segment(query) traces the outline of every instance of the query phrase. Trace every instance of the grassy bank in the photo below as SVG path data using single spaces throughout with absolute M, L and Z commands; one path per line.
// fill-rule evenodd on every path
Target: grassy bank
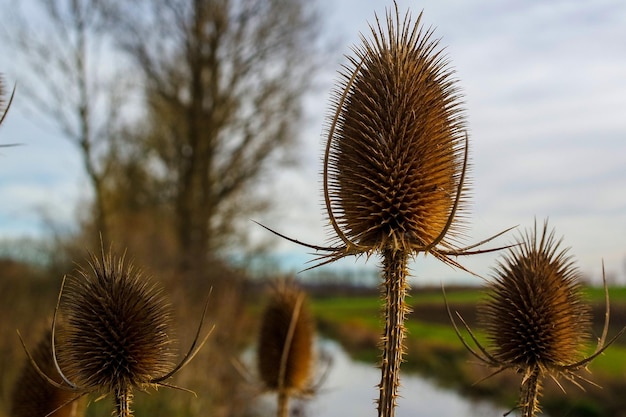
M 407 324 L 408 332 L 405 371 L 419 373 L 432 379 L 440 385 L 454 388 L 466 395 L 491 399 L 505 406 L 514 406 L 520 381 L 519 376 L 511 372 L 506 372 L 484 380 L 492 371 L 476 363 L 462 345 L 454 331 L 447 314 L 440 289 L 415 291 L 407 301 L 412 308 Z M 564 394 L 555 382 L 547 381 L 542 402 L 544 410 L 554 416 L 618 416 L 626 407 L 626 400 L 622 394 L 626 385 L 626 338 L 612 346 L 589 366 L 589 373 L 583 371 L 582 376 L 602 386 L 602 388 L 583 382 L 584 391 L 567 381 L 559 381 L 569 395 Z M 371 295 L 332 297 L 313 297 L 312 304 L 321 332 L 341 342 L 356 359 L 372 362 L 377 361 L 379 335 L 383 325 L 381 317 L 381 301 L 374 291 Z M 446 294 L 452 311 L 459 311 L 475 332 L 482 343 L 485 339 L 476 320 L 476 311 L 483 296 L 478 289 L 449 289 Z M 611 320 L 610 337 L 626 324 L 626 288 L 611 289 Z M 594 306 L 594 335 L 600 335 L 604 318 L 604 294 L 602 290 L 593 288 L 586 291 L 589 302 Z M 589 342 L 589 353 L 594 351 L 596 339 Z

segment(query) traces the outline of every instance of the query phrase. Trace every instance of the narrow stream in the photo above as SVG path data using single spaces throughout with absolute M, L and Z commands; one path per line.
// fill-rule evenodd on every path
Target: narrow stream
M 377 384 L 380 378 L 380 371 L 374 366 L 352 360 L 337 342 L 327 339 L 320 341 L 320 347 L 333 358 L 325 381 L 314 398 L 302 404 L 302 415 L 313 417 L 355 417 L 376 416 L 375 400 L 378 396 Z M 403 374 L 401 381 L 401 388 L 395 417 L 501 417 L 507 410 L 485 401 L 475 401 L 464 398 L 456 392 L 438 387 L 428 380 L 417 375 Z M 271 409 L 275 400 L 273 396 L 263 399 L 264 407 Z

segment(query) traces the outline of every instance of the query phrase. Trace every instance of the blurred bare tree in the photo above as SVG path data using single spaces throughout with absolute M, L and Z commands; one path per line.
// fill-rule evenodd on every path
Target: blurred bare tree
M 141 0 L 130 2 L 119 0 L 28 0 L 15 5 L 8 0 L 2 0 L 11 20 L 1 28 L 2 39 L 15 55 L 11 74 L 20 86 L 20 107 L 33 111 L 37 121 L 59 131 L 78 148 L 93 192 L 93 210 L 85 216 L 106 240 L 126 244 L 119 232 L 132 231 L 134 240 L 141 241 L 137 221 L 152 223 L 158 217 L 159 230 L 165 230 L 168 250 L 175 246 L 179 272 L 194 274 L 205 269 L 206 262 L 221 250 L 241 243 L 243 222 L 270 204 L 260 195 L 258 186 L 269 169 L 279 167 L 290 159 L 290 147 L 297 140 L 303 97 L 310 87 L 319 57 L 319 21 L 314 5 L 304 0 Z
M 111 201 L 116 199 L 125 207 L 126 237 L 133 228 L 141 228 L 143 246 L 158 245 L 151 252 L 152 262 L 160 262 L 166 253 L 174 253 L 176 261 L 174 274 L 192 285 L 180 286 L 197 295 L 210 285 L 215 289 L 210 309 L 216 329 L 209 342 L 205 367 L 199 358 L 198 369 L 211 370 L 205 375 L 200 371 L 189 377 L 203 379 L 197 391 L 213 415 L 240 415 L 250 399 L 247 389 L 229 361 L 214 358 L 228 358 L 246 344 L 251 333 L 244 318 L 242 275 L 216 260 L 226 250 L 240 245 L 247 234 L 240 226 L 254 227 L 248 220 L 256 212 L 266 209 L 269 203 L 257 190 L 262 188 L 266 173 L 288 162 L 302 122 L 302 98 L 309 88 L 319 61 L 318 22 L 313 3 L 302 0 L 139 0 L 131 2 L 119 0 L 108 3 L 109 31 L 136 66 L 136 72 L 143 80 L 143 116 L 138 123 L 128 127 L 114 165 L 116 174 L 107 183 Z M 157 229 L 161 240 L 146 238 L 146 231 Z M 174 243 L 164 240 L 168 236 Z
M 101 30 L 102 16 L 99 11 L 102 0 L 34 0 L 15 2 L 4 0 L 3 7 L 6 12 L 1 34 L 3 42 L 11 48 L 13 75 L 19 84 L 20 98 L 26 108 L 34 113 L 36 121 L 61 132 L 79 150 L 83 165 L 94 194 L 94 226 L 106 242 L 108 233 L 107 208 L 103 196 L 103 183 L 109 169 L 105 161 L 119 114 L 121 99 L 120 92 L 124 90 L 117 81 L 114 85 L 116 65 L 112 65 L 112 51 Z
M 144 78 L 145 120 L 131 135 L 132 146 L 156 181 L 153 191 L 170 206 L 177 220 L 175 227 L 180 272 L 195 275 L 204 271 L 208 260 L 221 249 L 234 244 L 241 231 L 237 229 L 237 221 L 265 208 L 268 202 L 259 198 L 255 190 L 267 169 L 278 166 L 288 160 L 290 145 L 294 144 L 301 119 L 301 98 L 309 87 L 317 55 L 317 16 L 309 1 L 301 0 L 141 0 L 130 2 L 118 0 L 109 4 L 110 30 L 123 50 L 127 52 Z

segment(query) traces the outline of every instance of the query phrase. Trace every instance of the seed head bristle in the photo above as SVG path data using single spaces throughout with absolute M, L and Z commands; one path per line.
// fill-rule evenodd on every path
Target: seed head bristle
M 275 289 L 263 314 L 261 326 L 257 356 L 258 371 L 263 382 L 268 389 L 293 394 L 299 394 L 306 391 L 311 381 L 313 364 L 313 346 L 314 326 L 305 293 L 293 284 L 284 284 Z
M 555 372 L 560 367 L 575 363 L 583 357 L 585 344 L 588 338 L 590 326 L 590 307 L 582 301 L 580 273 L 565 249 L 560 249 L 560 241 L 555 240 L 554 231 L 549 232 L 545 222 L 542 234 L 538 237 L 536 227 L 519 240 L 520 245 L 513 247 L 495 269 L 492 282 L 488 287 L 489 298 L 479 311 L 481 320 L 493 349 L 492 354 L 500 362 L 517 370 L 527 370 L 534 367 Z
M 173 351 L 170 326 L 171 318 L 170 308 L 159 289 L 152 285 L 141 272 L 137 270 L 122 257 L 117 261 L 111 252 L 101 258 L 92 255 L 89 268 L 80 268 L 77 275 L 68 278 L 60 309 L 66 322 L 62 334 L 63 346 L 56 348 L 60 363 L 66 378 L 86 392 L 102 391 L 106 393 L 127 391 L 133 387 L 146 388 L 152 381 L 173 369 Z
M 43 417 L 56 410 L 50 417 L 76 417 L 79 405 L 71 401 L 76 397 L 75 393 L 52 386 L 39 374 L 29 361 L 26 360 L 14 385 L 11 397 L 11 410 L 10 415 L 14 417 Z M 48 329 L 43 335 L 33 352 L 32 356 L 42 372 L 57 382 L 61 383 L 61 379 L 58 375 L 53 361 L 51 343 L 51 333 Z
M 388 13 L 386 30 L 378 23 L 371 27 L 372 41 L 362 36 L 362 46 L 354 49 L 355 55 L 345 68 L 334 101 L 333 122 L 329 138 L 331 142 L 328 158 L 328 182 L 329 198 L 338 226 L 349 240 L 370 251 L 392 249 L 410 252 L 415 248 L 421 248 L 432 243 L 444 229 L 453 210 L 463 169 L 466 141 L 466 123 L 459 90 L 445 56 L 430 31 L 420 27 L 421 14 L 414 24 L 408 13 L 402 22 L 396 8 L 396 14 Z M 453 240 L 463 227 L 453 223 L 448 238 Z M 467 203 L 462 196 L 460 208 Z

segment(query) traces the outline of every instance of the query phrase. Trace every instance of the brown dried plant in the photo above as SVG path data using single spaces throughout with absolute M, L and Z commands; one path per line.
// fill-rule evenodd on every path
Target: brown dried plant
M 132 417 L 131 405 L 133 389 L 146 390 L 151 387 L 163 386 L 181 389 L 166 382 L 188 363 L 205 343 L 210 333 L 199 342 L 199 338 L 206 311 L 206 306 L 194 340 L 188 352 L 177 366 L 173 364 L 175 339 L 171 331 L 171 309 L 160 289 L 153 284 L 123 256 L 118 259 L 110 252 L 106 255 L 103 250 L 101 258 L 92 254 L 88 268 L 79 268 L 76 275 L 64 277 L 53 318 L 50 341 L 52 358 L 56 375 L 51 375 L 24 347 L 35 370 L 53 386 L 75 394 L 74 399 L 93 393 L 103 396 L 112 394 L 115 402 L 115 417 Z M 63 325 L 60 330 L 57 325 L 59 313 L 63 319 Z M 57 374 L 62 381 L 57 381 Z
M 467 206 L 468 136 L 460 92 L 439 42 L 433 38 L 433 29 L 423 29 L 420 24 L 422 13 L 414 23 L 408 11 L 402 20 L 396 4 L 395 13 L 387 11 L 386 29 L 376 17 L 376 25 L 371 26 L 372 40 L 362 37 L 362 45 L 354 49 L 354 56 L 344 68 L 335 94 L 324 157 L 323 186 L 326 210 L 335 235 L 333 246 L 328 247 L 306 244 L 268 229 L 279 236 L 322 252 L 320 264 L 329 263 L 347 256 L 380 254 L 383 259 L 383 296 L 385 304 L 385 329 L 382 338 L 381 382 L 378 404 L 379 416 L 393 416 L 399 384 L 399 371 L 404 353 L 403 341 L 405 333 L 404 322 L 408 309 L 404 301 L 407 291 L 408 259 L 421 253 L 430 254 L 449 265 L 464 269 L 453 257 L 487 251 L 473 249 L 505 232 L 466 248 L 458 248 L 457 243 L 464 230 L 462 214 Z
M 47 382 L 27 360 L 23 366 L 12 390 L 10 416 L 15 417 L 43 417 L 47 416 L 56 417 L 77 417 L 84 414 L 82 404 L 73 400 L 75 395 L 69 391 L 55 387 Z M 63 379 L 56 373 L 51 346 L 51 333 L 49 329 L 43 335 L 33 353 L 33 358 L 44 373 L 51 376 L 57 383 L 61 383 Z
M 560 249 L 561 240 L 555 240 L 554 230 L 548 232 L 548 225 L 546 220 L 541 235 L 537 234 L 537 225 L 518 239 L 519 245 L 512 247 L 494 269 L 492 280 L 487 286 L 488 300 L 479 309 L 479 321 L 485 330 L 490 349 L 486 349 L 478 341 L 461 316 L 457 314 L 479 351 L 470 347 L 461 334 L 448 307 L 448 312 L 459 338 L 472 355 L 495 370 L 489 377 L 511 368 L 522 376 L 519 402 L 516 409 L 520 409 L 523 417 L 535 416 L 540 410 L 539 405 L 543 380 L 548 375 L 563 389 L 557 378 L 562 377 L 582 388 L 579 381 L 591 382 L 576 372 L 585 367 L 623 333 L 624 328 L 606 344 L 609 321 L 609 300 L 607 287 L 604 279 L 606 308 L 604 329 L 593 354 L 585 358 L 584 353 L 590 333 L 591 312 L 582 295 L 580 273 L 567 249 Z
M 258 371 L 266 389 L 277 393 L 277 417 L 288 417 L 288 407 L 290 398 L 307 394 L 310 389 L 314 359 L 313 350 L 314 327 L 313 319 L 308 306 L 306 294 L 291 282 L 285 282 L 281 281 L 275 289 L 264 311 L 261 324 L 257 354 L 257 361 Z

